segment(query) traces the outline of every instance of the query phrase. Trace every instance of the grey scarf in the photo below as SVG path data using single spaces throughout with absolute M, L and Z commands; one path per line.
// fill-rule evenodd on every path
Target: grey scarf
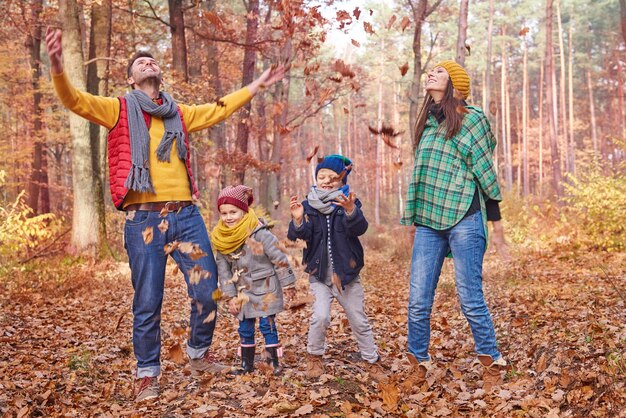
M 310 191 L 307 197 L 307 201 L 309 202 L 310 206 L 324 214 L 327 215 L 333 212 L 336 206 L 332 202 L 338 197 L 344 194 L 343 188 L 348 187 L 346 186 L 342 187 L 342 188 L 330 191 L 318 190 L 316 186 L 312 186 Z
M 133 90 L 125 96 L 127 106 L 132 166 L 124 185 L 128 189 L 140 192 L 149 192 L 154 193 L 149 171 L 149 157 L 150 137 L 148 128 L 143 117 L 142 110 L 151 115 L 163 119 L 165 131 L 156 151 L 158 161 L 170 162 L 170 156 L 172 144 L 175 138 L 179 158 L 185 162 L 187 151 L 187 147 L 185 143 L 185 136 L 181 119 L 178 112 L 178 107 L 169 94 L 160 92 L 164 104 L 160 105 L 153 102 L 148 95 L 139 90 Z

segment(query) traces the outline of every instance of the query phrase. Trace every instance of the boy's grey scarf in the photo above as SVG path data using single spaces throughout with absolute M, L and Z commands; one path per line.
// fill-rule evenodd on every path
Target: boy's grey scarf
M 344 194 L 342 188 L 330 191 L 318 190 L 316 186 L 312 186 L 310 191 L 307 197 L 307 201 L 309 202 L 310 206 L 324 214 L 327 215 L 333 212 L 336 206 L 336 205 L 332 203 L 336 198 Z
M 149 171 L 149 154 L 150 140 L 149 131 L 142 113 L 142 110 L 151 115 L 163 119 L 165 131 L 156 151 L 158 161 L 170 162 L 170 155 L 173 141 L 175 137 L 179 159 L 185 161 L 187 154 L 187 147 L 185 143 L 185 136 L 181 119 L 178 112 L 178 107 L 169 94 L 160 92 L 163 104 L 159 105 L 153 102 L 148 95 L 139 90 L 133 90 L 125 96 L 127 106 L 132 166 L 124 185 L 128 189 L 140 192 L 149 192 L 154 193 Z

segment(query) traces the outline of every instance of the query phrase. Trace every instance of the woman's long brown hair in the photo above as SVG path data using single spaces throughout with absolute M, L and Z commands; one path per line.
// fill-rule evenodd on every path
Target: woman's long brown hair
M 445 138 L 449 139 L 458 134 L 461 128 L 464 115 L 467 111 L 460 100 L 454 97 L 454 89 L 451 81 L 449 80 L 443 97 L 440 103 L 445 119 L 442 125 L 446 130 Z M 430 108 L 435 102 L 429 93 L 423 103 L 418 116 L 415 127 L 415 137 L 414 148 L 416 148 L 420 141 L 424 131 Z

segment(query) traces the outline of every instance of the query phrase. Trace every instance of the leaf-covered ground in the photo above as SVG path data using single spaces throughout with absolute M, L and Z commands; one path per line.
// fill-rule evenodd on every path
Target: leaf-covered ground
M 447 261 L 438 287 L 432 323 L 431 351 L 436 365 L 423 387 L 405 387 L 408 278 L 407 252 L 369 249 L 362 281 L 367 293 L 367 307 L 383 359 L 390 370 L 391 380 L 378 384 L 371 379 L 360 360 L 344 314 L 336 304 L 329 334 L 325 374 L 317 381 L 308 381 L 303 374 L 309 306 L 281 313 L 277 320 L 286 354 L 284 376 L 272 377 L 264 366 L 248 377 L 193 377 L 181 353 L 190 305 L 182 276 L 169 266 L 162 316 L 163 368 L 160 400 L 135 406 L 132 393 L 134 363 L 131 340 L 131 311 L 132 291 L 127 263 L 83 264 L 69 259 L 39 259 L 0 280 L 0 413 L 4 416 L 311 416 L 315 417 L 420 416 L 526 416 L 535 417 L 626 416 L 625 254 L 572 253 L 562 249 L 551 254 L 520 252 L 507 264 L 489 254 L 485 267 L 485 289 L 501 349 L 513 366 L 503 385 L 487 394 L 481 388 L 480 367 L 475 360 L 471 335 L 456 298 L 451 261 Z M 213 349 L 225 363 L 236 364 L 237 320 L 225 314 L 219 318 Z M 299 296 L 304 299 L 308 285 L 304 277 L 298 282 Z

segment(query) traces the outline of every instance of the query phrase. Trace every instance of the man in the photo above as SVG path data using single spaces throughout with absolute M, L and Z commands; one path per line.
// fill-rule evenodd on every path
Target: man
M 123 97 L 115 98 L 96 96 L 74 89 L 63 71 L 61 30 L 47 28 L 46 41 L 54 87 L 63 105 L 75 113 L 108 129 L 108 150 L 111 194 L 116 208 L 126 212 L 124 244 L 128 254 L 134 291 L 133 308 L 133 346 L 137 361 L 136 402 L 159 397 L 160 351 L 160 314 L 163 296 L 165 268 L 168 254 L 172 256 L 183 273 L 191 300 L 190 332 L 186 346 L 193 372 L 221 373 L 231 369 L 218 362 L 209 350 L 214 332 L 216 307 L 211 295 L 217 286 L 217 270 L 203 219 L 192 201 L 199 193 L 190 167 L 188 133 L 207 128 L 225 119 L 249 101 L 261 89 L 270 86 L 284 77 L 285 66 L 270 68 L 249 85 L 223 98 L 216 103 L 189 106 L 175 103 L 167 93 L 160 91 L 162 75 L 159 65 L 148 52 L 137 52 L 129 62 L 127 81 L 132 90 Z

